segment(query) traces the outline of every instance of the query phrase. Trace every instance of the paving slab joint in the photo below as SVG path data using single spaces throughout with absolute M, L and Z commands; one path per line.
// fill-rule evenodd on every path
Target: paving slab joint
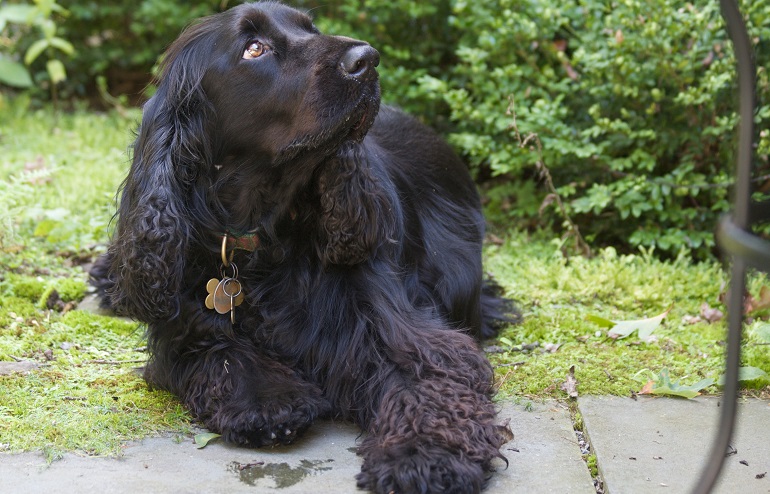
M 589 435 L 584 422 L 576 400 L 571 400 L 567 403 L 573 427 L 578 443 L 582 457 L 591 478 L 597 494 L 606 494 L 605 482 L 598 466 L 597 457 L 591 444 Z

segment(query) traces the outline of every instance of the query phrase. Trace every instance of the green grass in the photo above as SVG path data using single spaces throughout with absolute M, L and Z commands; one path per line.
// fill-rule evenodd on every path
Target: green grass
M 139 112 L 95 114 L 79 111 L 54 117 L 49 110 L 30 111 L 23 103 L 0 105 L 0 361 L 26 360 L 40 364 L 33 372 L 0 377 L 0 450 L 17 451 L 40 449 L 53 459 L 67 450 L 96 455 L 118 454 L 123 440 L 169 431 L 183 434 L 191 429 L 190 418 L 172 395 L 148 389 L 136 371 L 145 357 L 142 328 L 131 322 L 75 310 L 60 312 L 67 303 L 82 299 L 87 288 L 83 265 L 104 249 L 114 208 L 115 191 L 128 169 L 127 150 Z M 502 244 L 486 246 L 486 267 L 522 309 L 525 322 L 505 329 L 496 341 L 485 342 L 500 385 L 500 397 L 517 400 L 568 399 L 561 386 L 573 365 L 581 394 L 630 395 L 667 368 L 672 380 L 691 385 L 705 377 L 716 379 L 722 373 L 725 332 L 725 322 L 686 324 L 683 317 L 698 315 L 702 303 L 725 310 L 718 298 L 728 278 L 717 262 L 693 264 L 686 255 L 664 263 L 648 252 L 621 256 L 612 249 L 601 250 L 595 258 L 565 257 L 549 236 L 504 231 Z M 671 306 L 671 311 L 649 341 L 641 341 L 635 334 L 623 339 L 608 338 L 607 330 L 585 319 L 589 314 L 617 321 L 647 318 L 661 314 Z M 748 326 L 742 363 L 770 372 L 770 351 L 762 334 L 762 320 Z M 756 296 L 767 281 L 765 276 L 753 276 L 749 290 Z M 763 382 L 753 382 L 748 393 L 764 393 Z M 555 352 L 546 351 L 546 344 L 559 345 Z M 62 302 L 50 310 L 50 300 Z M 713 385 L 705 390 L 714 393 L 720 390 Z M 30 175 L 24 168 L 38 168 Z
M 637 391 L 652 375 L 667 367 L 675 380 L 694 382 L 704 377 L 717 377 L 722 370 L 724 325 L 703 323 L 685 325 L 681 319 L 687 315 L 698 315 L 702 302 L 717 306 L 720 287 L 726 282 L 723 270 L 715 263 L 690 264 L 684 256 L 672 262 L 660 261 L 649 255 L 617 255 L 613 249 L 604 249 L 593 260 L 580 257 L 565 258 L 552 244 L 520 235 L 511 235 L 503 246 L 488 246 L 486 267 L 508 288 L 511 296 L 520 302 L 524 315 L 524 324 L 506 329 L 501 336 L 508 344 L 497 344 L 499 352 L 490 356 L 502 381 L 501 394 L 506 395 L 565 397 L 560 387 L 573 364 L 581 393 L 627 395 L 633 390 Z M 672 306 L 662 326 L 656 329 L 651 342 L 638 340 L 635 333 L 624 339 L 610 339 L 605 329 L 586 320 L 586 316 L 595 315 L 616 321 L 641 319 L 659 315 Z M 542 346 L 524 354 L 518 348 L 538 341 Z M 543 350 L 546 343 L 560 346 L 552 353 Z
M 0 109 L 0 361 L 25 360 L 40 364 L 32 373 L 0 376 L 0 451 L 43 450 L 50 460 L 69 450 L 92 455 L 118 455 L 123 441 L 163 432 L 185 432 L 190 430 L 190 418 L 178 401 L 166 392 L 150 391 L 136 370 L 146 358 L 142 328 L 136 323 L 75 310 L 64 313 L 46 308 L 51 298 L 64 304 L 82 299 L 86 291 L 86 274 L 82 265 L 103 249 L 114 207 L 116 189 L 128 170 L 127 150 L 139 112 L 135 111 L 126 116 L 77 112 L 55 116 L 48 110 L 29 111 L 23 101 Z

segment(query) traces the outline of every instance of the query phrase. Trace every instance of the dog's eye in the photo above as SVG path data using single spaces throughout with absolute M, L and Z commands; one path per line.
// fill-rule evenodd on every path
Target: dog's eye
M 244 51 L 242 58 L 245 59 L 255 59 L 263 55 L 267 51 L 267 47 L 262 43 L 258 41 L 255 41 L 250 43 Z

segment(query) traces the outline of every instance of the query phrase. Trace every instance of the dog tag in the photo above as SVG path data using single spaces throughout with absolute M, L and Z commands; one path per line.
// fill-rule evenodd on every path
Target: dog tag
M 206 287 L 208 294 L 205 300 L 205 306 L 212 311 L 215 307 L 214 302 L 214 294 L 217 287 L 219 283 L 219 280 L 215 278 L 211 278 L 207 283 Z
M 237 267 L 232 263 L 228 261 L 228 265 L 222 267 L 222 279 L 213 278 L 208 281 L 206 287 L 208 294 L 205 300 L 205 305 L 208 309 L 213 310 L 220 314 L 225 314 L 230 313 L 231 322 L 235 323 L 234 312 L 234 308 L 242 304 L 244 297 L 241 283 L 237 279 L 238 274 Z M 232 277 L 226 275 L 224 272 L 227 267 L 232 269 Z
M 231 311 L 232 305 L 232 301 L 230 295 L 225 290 L 225 286 L 232 280 L 229 278 L 225 278 L 218 283 L 218 284 L 213 295 L 213 299 L 214 309 L 220 314 L 225 314 Z
M 240 283 L 238 280 L 231 278 L 224 278 L 218 285 L 214 295 L 214 300 L 215 310 L 221 314 L 224 314 L 233 310 L 235 306 L 240 305 L 243 300 L 242 288 Z

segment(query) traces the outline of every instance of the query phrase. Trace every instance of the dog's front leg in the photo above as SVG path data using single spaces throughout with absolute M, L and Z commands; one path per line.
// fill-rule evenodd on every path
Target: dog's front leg
M 251 447 L 290 443 L 309 427 L 316 418 L 328 414 L 330 406 L 319 388 L 303 379 L 297 372 L 264 354 L 250 342 L 223 338 L 215 340 L 200 340 L 186 347 L 155 340 L 151 346 L 153 355 L 145 371 L 147 381 L 175 393 L 198 419 L 210 430 L 222 434 L 224 441 Z

